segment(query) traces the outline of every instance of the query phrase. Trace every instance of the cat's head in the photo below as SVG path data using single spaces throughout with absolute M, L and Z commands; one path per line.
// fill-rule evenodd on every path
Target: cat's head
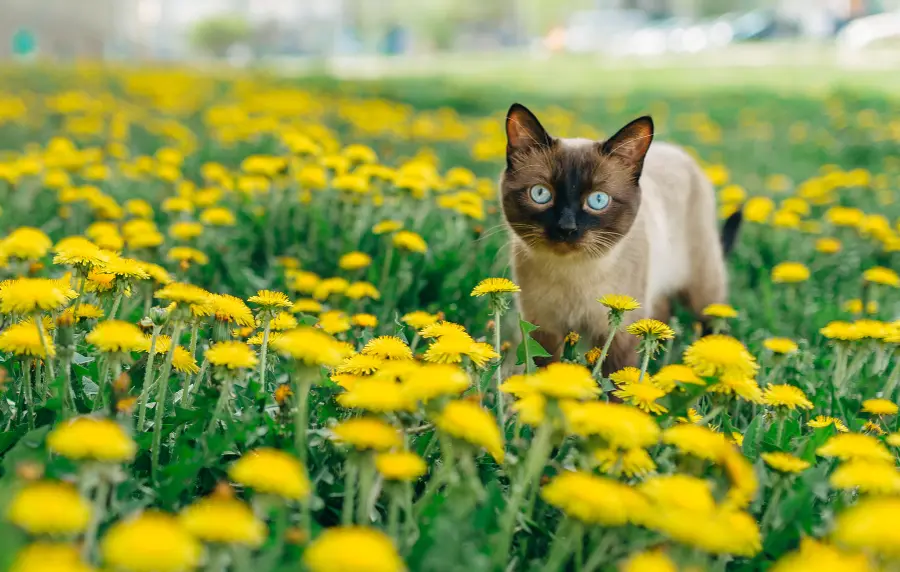
M 506 117 L 507 146 L 506 167 L 501 182 L 501 197 L 505 218 L 510 227 L 529 248 L 553 251 L 558 254 L 582 253 L 592 256 L 602 256 L 626 235 L 635 220 L 641 200 L 639 181 L 645 156 L 655 133 L 651 117 L 642 117 L 628 124 L 607 141 L 555 138 L 548 134 L 533 113 L 520 104 L 513 104 Z

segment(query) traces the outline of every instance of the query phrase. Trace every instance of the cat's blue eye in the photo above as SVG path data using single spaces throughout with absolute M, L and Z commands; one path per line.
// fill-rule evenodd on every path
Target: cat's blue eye
M 609 195 L 607 193 L 600 191 L 591 193 L 587 198 L 586 204 L 589 209 L 595 211 L 602 211 L 609 205 L 611 200 Z
M 549 203 L 552 198 L 552 194 L 546 186 L 538 184 L 540 185 L 535 185 L 530 188 L 529 193 L 530 198 L 535 204 L 542 205 Z

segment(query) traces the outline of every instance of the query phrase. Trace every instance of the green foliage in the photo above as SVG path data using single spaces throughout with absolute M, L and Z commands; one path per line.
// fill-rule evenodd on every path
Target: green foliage
M 189 36 L 190 43 L 196 49 L 217 57 L 223 57 L 232 46 L 248 41 L 251 36 L 252 30 L 250 24 L 245 20 L 237 16 L 223 15 L 210 18 L 197 22 L 191 30 Z

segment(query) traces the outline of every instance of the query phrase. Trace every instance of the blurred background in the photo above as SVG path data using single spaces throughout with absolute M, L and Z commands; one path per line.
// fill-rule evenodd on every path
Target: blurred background
M 900 59 L 900 0 L 78 0 L 0 0 L 0 58 L 180 61 L 226 60 L 234 65 L 267 64 L 286 67 L 331 66 L 343 73 L 385 73 L 397 67 L 407 73 L 417 65 L 427 68 L 443 55 L 472 53 L 545 59 L 556 55 L 587 56 L 605 60 L 628 59 L 659 63 L 708 53 L 730 58 L 729 65 L 761 65 L 793 57 L 802 62 L 817 58 L 839 58 L 844 65 L 876 66 L 895 65 Z

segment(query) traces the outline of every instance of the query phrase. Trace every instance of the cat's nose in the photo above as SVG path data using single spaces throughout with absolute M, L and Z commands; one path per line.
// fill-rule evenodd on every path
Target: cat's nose
M 577 231 L 577 225 L 574 213 L 568 210 L 564 211 L 561 217 L 558 222 L 558 226 L 560 230 L 566 233 L 571 234 Z

